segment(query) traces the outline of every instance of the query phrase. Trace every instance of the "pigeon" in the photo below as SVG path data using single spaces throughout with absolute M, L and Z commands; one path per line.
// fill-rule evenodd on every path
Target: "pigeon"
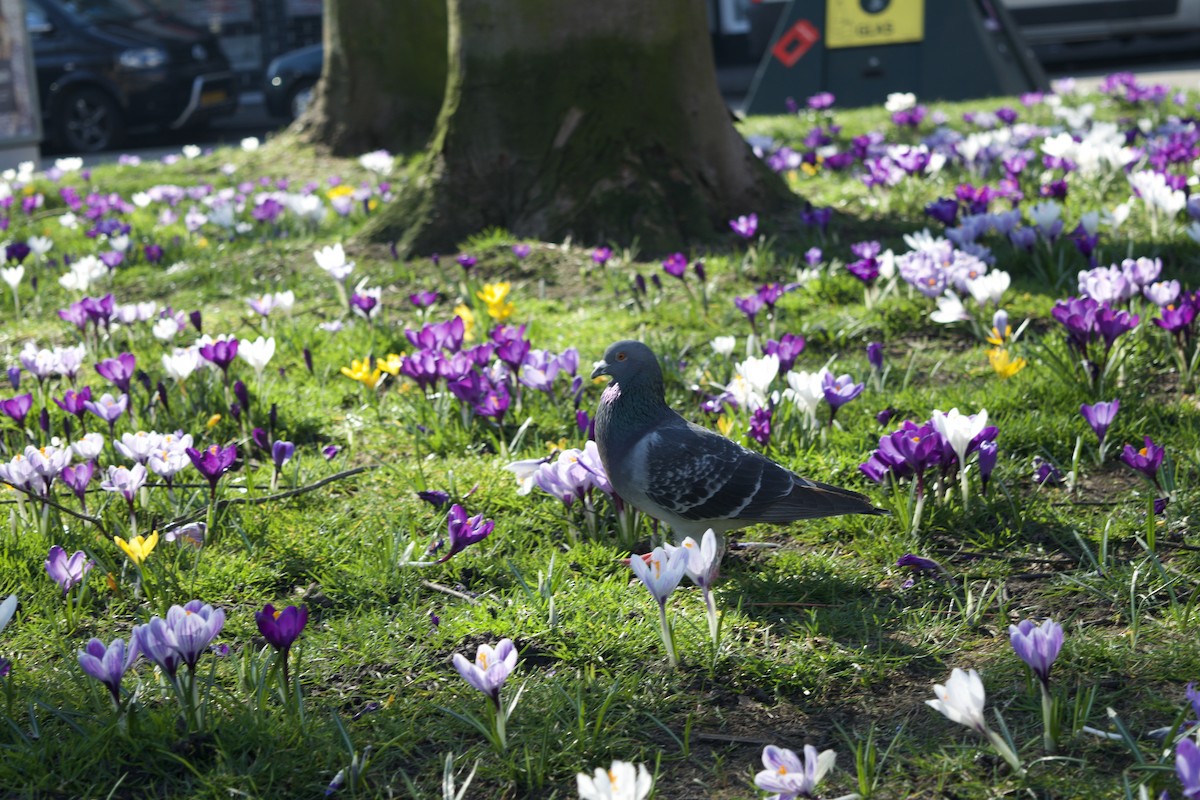
M 600 457 L 615 493 L 640 511 L 670 526 L 676 538 L 693 537 L 696 541 L 710 528 L 719 536 L 728 531 L 759 523 L 787 523 L 798 520 L 848 514 L 885 515 L 889 512 L 875 507 L 866 495 L 805 478 L 719 434 L 685 420 L 665 403 L 663 374 L 653 351 L 641 342 L 626 339 L 610 346 L 592 372 L 593 379 L 607 374 L 612 380 L 603 392 L 595 419 L 595 439 Z

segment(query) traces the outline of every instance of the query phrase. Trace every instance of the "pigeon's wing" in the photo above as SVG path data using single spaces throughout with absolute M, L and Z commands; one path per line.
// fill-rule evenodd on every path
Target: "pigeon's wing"
M 655 503 L 684 519 L 697 521 L 727 519 L 781 522 L 851 513 L 880 513 L 865 495 L 800 477 L 767 458 L 707 429 L 689 424 L 658 428 L 645 452 L 645 494 Z
M 705 520 L 755 518 L 791 493 L 794 479 L 791 473 L 767 459 L 715 433 L 693 425 L 661 427 L 653 432 L 645 452 L 644 474 L 646 495 L 653 502 L 684 519 L 697 521 Z

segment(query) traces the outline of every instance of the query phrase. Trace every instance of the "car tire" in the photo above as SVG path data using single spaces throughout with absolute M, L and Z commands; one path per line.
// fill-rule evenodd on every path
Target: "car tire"
M 68 91 L 58 104 L 56 131 L 59 145 L 71 152 L 93 153 L 113 148 L 119 145 L 124 138 L 125 126 L 121 110 L 109 94 L 95 87 L 81 87 Z
M 305 82 L 296 85 L 290 92 L 288 98 L 288 109 L 292 120 L 298 118 L 311 104 L 314 96 L 315 88 L 315 83 L 309 82 Z

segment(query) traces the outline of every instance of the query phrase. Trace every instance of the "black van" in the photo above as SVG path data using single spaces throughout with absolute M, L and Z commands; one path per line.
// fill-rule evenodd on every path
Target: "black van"
M 118 146 L 127 129 L 136 127 L 178 129 L 199 126 L 214 118 L 234 114 L 238 103 L 235 77 L 213 34 L 166 15 L 141 0 L 25 0 L 27 28 L 31 39 L 46 142 L 70 152 L 96 152 Z

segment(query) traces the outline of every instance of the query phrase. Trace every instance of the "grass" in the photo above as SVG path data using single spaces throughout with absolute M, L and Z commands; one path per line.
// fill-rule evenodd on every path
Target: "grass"
M 474 304 L 476 342 L 490 325 L 473 289 L 503 279 L 535 349 L 579 348 L 583 374 L 611 340 L 639 336 L 663 357 L 670 404 L 710 427 L 693 386 L 728 383 L 751 329 L 731 301 L 768 281 L 792 282 L 810 246 L 844 265 L 851 243 L 871 238 L 904 253 L 903 234 L 928 226 L 923 205 L 977 178 L 954 166 L 927 180 L 906 179 L 889 191 L 867 190 L 855 175 L 822 170 L 790 176 L 803 196 L 838 213 L 825 234 L 790 219 L 766 219 L 752 252 L 732 239 L 705 251 L 707 309 L 649 255 L 622 250 L 602 269 L 579 246 L 539 243 L 519 262 L 507 231 L 485 231 L 462 246 L 479 260 L 468 282 L 452 257 L 395 262 L 384 247 L 357 242 L 363 208 L 307 226 L 290 217 L 232 236 L 210 224 L 190 234 L 181 219 L 196 200 L 178 204 L 179 221 L 158 226 L 159 205 L 122 212 L 136 246 L 154 241 L 168 249 L 162 264 L 126 263 L 91 291 L 203 313 L 204 332 L 275 336 L 277 349 L 260 386 L 241 361 L 230 372 L 247 384 L 253 402 L 234 420 L 218 375 L 201 370 L 181 387 L 163 376 L 159 357 L 170 349 L 139 322 L 92 343 L 79 382 L 102 390 L 93 362 L 129 349 L 154 383 L 164 379 L 167 405 L 134 388 L 140 427 L 193 433 L 198 445 L 239 443 L 239 466 L 220 480 L 219 498 L 256 501 L 224 505 L 202 551 L 162 541 L 138 574 L 108 537 L 128 533 L 124 501 L 92 487 L 87 509 L 104 527 L 8 494 L 0 543 L 0 591 L 17 593 L 21 609 L 0 640 L 13 671 L 0 684 L 0 797 L 294 797 L 319 795 L 341 769 L 347 777 L 338 797 L 439 797 L 448 768 L 465 797 L 575 797 L 574 776 L 619 759 L 648 764 L 661 798 L 751 798 L 764 744 L 837 750 L 838 766 L 819 791 L 880 797 L 1106 796 L 1177 790 L 1170 753 L 1148 732 L 1177 723 L 1186 707 L 1183 686 L 1200 674 L 1195 635 L 1198 563 L 1190 526 L 1200 454 L 1200 409 L 1174 373 L 1164 333 L 1144 314 L 1102 399 L 1054 366 L 1063 335 L 1048 314 L 1087 263 L 1067 240 L 1030 256 L 993 237 L 996 265 L 1014 275 L 1004 303 L 1015 326 L 1031 320 L 1019 348 L 1029 367 L 1002 381 L 968 326 L 931 323 L 932 302 L 900 288 L 867 309 L 860 283 L 840 268 L 784 296 L 762 331 L 807 336 L 797 368 L 868 376 L 865 343 L 883 341 L 889 374 L 838 413 L 838 427 L 809 430 L 782 404 L 768 454 L 802 474 L 865 491 L 884 507 L 903 507 L 906 495 L 867 483 L 857 468 L 900 419 L 926 420 L 934 409 L 988 410 L 1001 451 L 989 492 L 964 509 L 953 484 L 914 533 L 895 518 L 842 518 L 746 530 L 733 538 L 775 546 L 730 550 L 715 591 L 724 616 L 721 646 L 711 645 L 699 591 L 686 585 L 669 601 L 682 667 L 668 669 L 651 600 L 623 562 L 610 505 L 598 497 L 599 531 L 592 536 L 577 504 L 571 509 L 537 490 L 520 496 L 505 463 L 583 445 L 568 384 L 560 378 L 552 398 L 527 388 L 501 424 L 460 415 L 458 402 L 396 378 L 374 392 L 340 374 L 352 359 L 412 351 L 403 330 L 449 318 L 458 303 Z M 14 213 L 9 237 L 52 236 L 54 259 L 99 251 L 99 241 L 61 227 L 61 184 L 131 196 L 156 184 L 231 186 L 265 177 L 375 185 L 356 163 L 298 153 L 283 163 L 267 150 L 219 153 L 170 166 L 106 167 L 17 191 L 45 195 L 42 210 Z M 132 626 L 196 597 L 225 610 L 224 653 L 199 660 L 203 725 L 187 729 L 165 678 L 144 659 L 124 680 L 128 713 L 117 719 L 105 688 L 79 670 L 75 653 L 91 638 L 128 637 Z M 924 706 L 954 666 L 979 669 L 1028 769 L 1017 776 L 974 735 Z M 1068 632 L 1052 679 L 1065 704 L 1059 757 L 1043 759 L 1037 688 L 1008 645 L 1008 624 L 1049 616 Z M 504 696 L 524 687 L 499 753 L 463 717 L 484 717 L 486 700 L 453 671 L 451 655 L 512 637 L 521 656 Z M 24 342 L 71 344 L 76 335 L 54 312 L 76 298 L 56 284 L 61 267 L 31 264 L 20 288 L 22 314 L 3 304 L 0 346 L 12 366 Z M 1136 202 L 1128 224 L 1100 237 L 1098 264 L 1135 256 L 1162 257 L 1165 275 L 1196 287 L 1199 261 L 1180 224 L 1161 225 L 1156 239 Z M 265 603 L 306 605 L 311 616 L 291 661 L 304 700 L 280 697 L 269 673 L 275 661 L 252 616 Z M 416 497 L 436 489 L 497 524 L 493 535 L 436 567 L 400 564 L 410 542 L 416 558 L 446 531 L 446 514 Z M 1147 435 L 1167 446 L 1173 496 L 1151 552 L 1146 536 L 1147 485 L 1117 461 L 1119 446 Z M 331 280 L 314 265 L 313 249 L 344 241 L 360 277 L 384 290 L 374 323 L 344 315 Z M 136 501 L 141 532 L 205 511 L 207 487 L 189 467 L 172 497 L 156 486 Z M 73 621 L 41 565 L 51 544 L 84 549 L 96 563 Z M 341 471 L 367 469 L 287 499 L 266 501 L 273 465 L 248 440 L 275 407 L 274 438 L 296 442 L 296 458 L 283 469 L 279 489 L 301 488 Z M 1070 180 L 1065 219 L 1127 199 L 1123 179 Z M 1120 398 L 1107 461 L 1097 466 L 1079 403 Z M 878 109 L 835 112 L 839 142 L 878 129 L 891 141 L 917 141 Z M 750 119 L 743 128 L 799 147 L 818 117 Z M 244 298 L 289 287 L 297 296 L 291 316 L 256 317 Z M 1075 473 L 1073 489 L 1033 483 L 1034 455 Z M 939 560 L 947 576 L 913 575 L 894 566 L 909 551 Z M 31 415 L 28 434 L 6 422 L 7 454 L 43 437 Z M 1110 707 L 1131 734 L 1128 743 L 1077 732 L 1084 725 L 1111 732 Z M 1101 116 L 1124 120 L 1161 113 L 1102 100 Z M 443 295 L 424 318 L 406 299 L 419 288 Z M 707 342 L 724 333 L 738 336 L 733 358 L 714 355 Z M 939 106 L 957 129 L 961 113 L 1014 101 Z M 732 436 L 747 442 L 748 413 L 726 412 Z M 593 413 L 601 387 L 585 381 L 579 407 Z M 632 289 L 637 274 L 664 281 L 641 296 Z M 1021 115 L 1044 126 L 1055 122 L 1043 105 Z M 638 552 L 661 535 L 643 521 Z M 62 435 L 65 415 L 50 403 L 53 434 Z M 874 417 L 886 407 L 898 412 L 886 429 Z M 77 511 L 76 500 L 60 489 L 56 502 Z M 340 333 L 317 325 L 346 317 Z M 39 391 L 27 372 L 19 391 Z

